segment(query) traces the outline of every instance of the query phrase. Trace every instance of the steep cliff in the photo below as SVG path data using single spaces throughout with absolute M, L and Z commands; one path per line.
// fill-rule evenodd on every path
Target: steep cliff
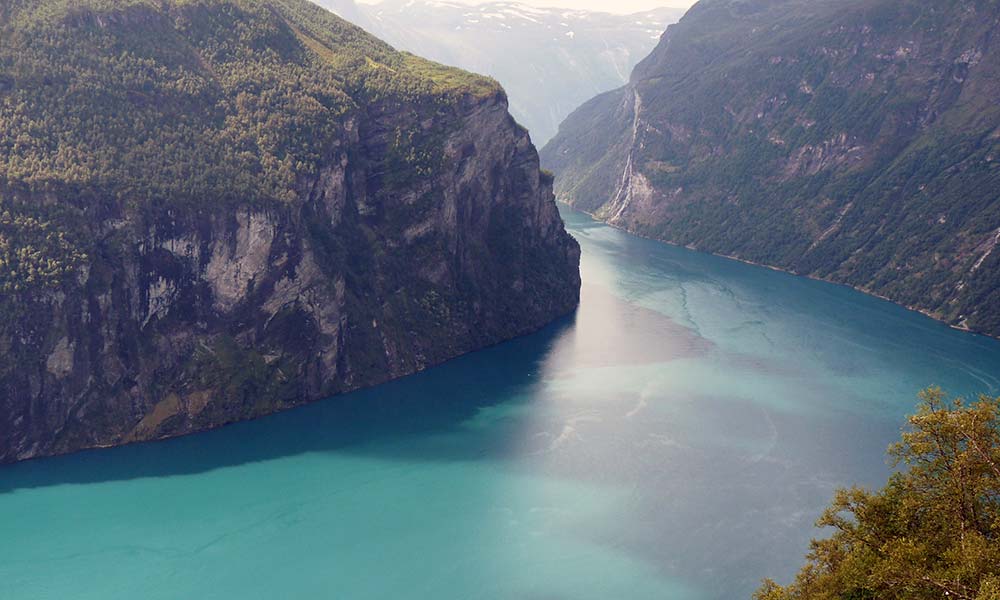
M 955 325 L 1000 336 L 1000 252 L 994 252 L 1000 236 L 1000 103 L 1000 5 L 994 0 L 923 2 L 915 0 L 702 0 L 677 24 L 668 28 L 656 50 L 636 67 L 628 86 L 589 101 L 564 122 L 557 137 L 542 151 L 543 165 L 557 172 L 556 196 L 612 223 L 650 237 L 847 284 L 920 310 Z
M 537 329 L 577 305 L 579 247 L 565 231 L 527 132 L 508 115 L 505 95 L 496 83 L 402 54 L 317 7 L 295 0 L 16 0 L 0 9 L 0 347 L 0 462 L 175 435 L 257 416 L 417 371 L 455 356 Z

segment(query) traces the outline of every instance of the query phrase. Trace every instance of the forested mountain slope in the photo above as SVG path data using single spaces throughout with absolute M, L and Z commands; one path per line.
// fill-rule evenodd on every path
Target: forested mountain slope
M 915 0 L 702 0 L 677 24 L 670 27 L 653 53 L 635 68 L 628 86 L 588 101 L 564 122 L 557 137 L 543 150 L 543 165 L 557 172 L 556 196 L 609 222 L 650 237 L 848 284 L 921 310 L 955 325 L 1000 336 L 1000 210 L 1000 5 L 996 0 L 919 1 Z
M 389 379 L 535 329 L 576 307 L 579 247 L 565 231 L 527 133 L 508 114 L 505 94 L 495 82 L 404 54 L 304 0 L 12 0 L 0 4 L 0 361 L 0 462 L 195 431 Z

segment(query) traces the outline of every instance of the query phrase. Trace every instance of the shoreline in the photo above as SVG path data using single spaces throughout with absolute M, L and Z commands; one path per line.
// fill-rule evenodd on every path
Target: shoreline
M 617 230 L 639 238 L 722 258 L 806 279 L 844 287 L 887 302 L 924 316 L 951 329 L 992 340 L 1000 341 L 1000 334 L 996 335 L 974 330 L 965 326 L 951 324 L 933 314 L 929 311 L 915 306 L 903 304 L 881 294 L 847 283 L 808 274 L 801 274 L 785 268 L 758 262 L 736 256 L 713 252 L 689 246 L 682 245 L 658 238 L 642 234 L 620 225 L 611 223 L 599 218 L 593 213 L 576 207 L 562 200 L 557 200 L 558 204 L 576 212 L 586 215 L 595 221 Z

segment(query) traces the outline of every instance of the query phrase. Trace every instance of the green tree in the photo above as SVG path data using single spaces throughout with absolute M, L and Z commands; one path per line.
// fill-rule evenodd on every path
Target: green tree
M 793 584 L 783 587 L 767 579 L 753 597 L 757 600 L 923 600 L 928 599 L 1000 600 L 1000 398 L 981 397 L 974 403 L 948 398 L 939 388 L 932 388 L 920 393 L 921 402 L 900 442 L 889 448 L 897 466 L 905 467 L 891 477 L 886 487 L 876 493 L 857 488 L 840 490 L 816 525 L 834 529 L 831 538 L 813 541 L 808 560 Z

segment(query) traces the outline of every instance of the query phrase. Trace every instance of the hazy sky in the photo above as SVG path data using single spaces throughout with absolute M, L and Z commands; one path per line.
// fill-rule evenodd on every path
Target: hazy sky
M 694 4 L 694 0 L 514 0 L 525 4 L 546 7 L 577 8 L 618 13 L 631 13 L 664 6 L 679 7 L 687 8 Z M 484 0 L 454 0 L 468 4 L 482 4 Z M 377 4 L 381 0 L 357 0 L 363 3 L 372 4 Z

